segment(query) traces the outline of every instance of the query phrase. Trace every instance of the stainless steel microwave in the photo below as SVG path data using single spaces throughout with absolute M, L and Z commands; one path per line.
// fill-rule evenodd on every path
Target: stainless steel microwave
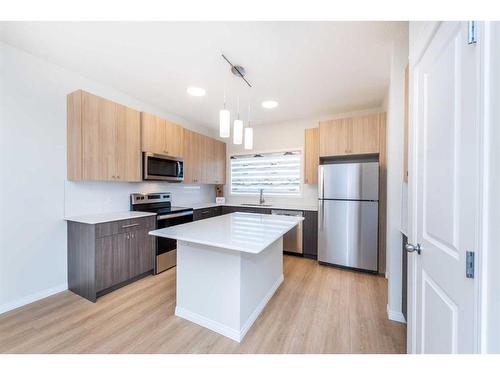
M 156 154 L 148 152 L 143 152 L 143 180 L 153 180 L 176 181 L 178 182 L 183 181 L 184 177 L 183 168 L 183 159 L 160 154 Z

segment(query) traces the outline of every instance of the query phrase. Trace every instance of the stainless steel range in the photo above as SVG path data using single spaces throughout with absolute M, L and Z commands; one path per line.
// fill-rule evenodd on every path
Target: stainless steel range
M 157 229 L 168 227 L 193 221 L 193 208 L 171 206 L 172 194 L 167 191 L 162 193 L 135 193 L 131 194 L 131 210 L 136 211 L 155 212 L 157 215 Z M 176 265 L 176 252 L 177 244 L 176 240 L 160 237 L 156 237 L 156 247 L 155 274 L 160 273 Z

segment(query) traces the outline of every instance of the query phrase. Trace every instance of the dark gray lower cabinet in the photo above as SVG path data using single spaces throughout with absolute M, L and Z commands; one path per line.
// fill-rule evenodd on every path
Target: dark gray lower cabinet
M 318 245 L 318 213 L 315 211 L 303 211 L 304 216 L 303 229 L 303 256 L 312 259 L 317 259 Z M 194 221 L 236 212 L 244 212 L 266 214 L 271 214 L 271 209 L 263 207 L 252 207 L 232 206 L 228 206 L 220 206 L 194 210 L 193 219 Z
M 117 234 L 96 239 L 95 258 L 96 256 L 96 291 L 100 291 L 106 289 L 130 279 L 129 263 L 130 251 L 129 241 L 127 237 L 130 234 Z
M 68 285 L 70 290 L 95 303 L 97 297 L 128 283 L 153 271 L 155 244 L 154 238 L 147 233 L 155 228 L 156 224 L 155 216 L 118 221 L 109 223 L 94 224 L 86 224 L 68 221 Z
M 304 215 L 303 230 L 303 253 L 304 257 L 313 259 L 317 259 L 318 247 L 318 213 L 315 211 L 303 211 Z
M 132 232 L 130 244 L 130 260 L 129 264 L 130 270 L 130 277 L 134 277 L 145 273 L 151 271 L 154 267 L 155 243 L 155 238 L 147 233 L 149 231 L 139 230 L 141 231 Z
M 230 206 L 222 206 L 222 214 L 225 214 L 237 212 L 244 212 L 253 213 L 266 214 L 270 214 L 272 210 L 268 208 L 254 207 Z
M 200 209 L 195 209 L 193 212 L 193 221 L 195 221 L 210 218 L 216 216 L 218 216 L 222 214 L 222 209 L 221 205 L 216 207 L 211 207 Z

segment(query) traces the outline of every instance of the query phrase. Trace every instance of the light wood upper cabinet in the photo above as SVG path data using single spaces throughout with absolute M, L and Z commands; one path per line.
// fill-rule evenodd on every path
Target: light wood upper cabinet
M 84 91 L 78 90 L 68 95 L 67 102 L 68 119 L 67 130 L 68 180 L 135 181 L 141 181 L 140 144 L 140 113 L 134 110 Z
M 317 184 L 318 182 L 319 151 L 319 128 L 313 128 L 309 129 L 305 129 L 305 137 L 304 176 L 304 184 Z
M 225 184 L 225 167 L 226 147 L 225 143 L 198 133 L 184 129 L 184 149 L 185 153 L 184 162 L 184 183 L 213 184 Z
M 352 118 L 352 135 L 350 139 L 349 153 L 358 154 L 370 154 L 379 152 L 379 113 L 369 115 L 356 117 Z
M 218 140 L 207 137 L 205 137 L 205 147 L 204 149 L 205 155 L 203 159 L 204 163 L 204 169 L 205 173 L 202 177 L 202 182 L 209 184 L 225 184 L 225 168 L 226 148 L 226 144 Z
M 226 178 L 226 143 L 218 140 L 216 140 L 215 143 L 216 148 L 215 151 L 215 181 L 214 179 L 215 184 L 225 184 Z
M 119 180 L 130 181 L 136 181 L 141 180 L 142 176 L 141 169 L 140 134 L 140 129 L 137 125 L 140 121 L 140 115 L 137 111 L 121 105 L 117 105 L 117 110 L 116 114 L 118 121 L 121 125 L 117 127 L 115 152 L 116 158 L 116 173 Z
M 185 156 L 184 157 L 184 183 L 201 183 L 202 177 L 202 163 L 203 161 L 201 157 L 202 151 L 204 148 L 204 143 L 201 135 L 195 132 L 185 129 L 184 128 L 184 133 L 183 144 Z
M 141 112 L 142 152 L 149 152 L 177 157 L 183 157 L 183 145 L 184 129 L 180 126 L 174 123 L 151 114 L 143 112 Z
M 320 133 L 320 156 L 335 156 L 348 154 L 350 146 L 350 138 L 352 134 L 352 118 L 346 118 L 344 119 L 340 119 L 321 122 L 319 127 Z
M 380 143 L 379 128 L 382 114 L 377 113 L 368 115 L 320 122 L 320 157 L 339 156 L 353 154 L 367 154 L 378 153 L 380 148 Z
M 211 184 L 215 184 L 215 178 L 216 166 L 215 162 L 216 154 L 216 148 L 215 139 L 202 135 L 200 135 L 202 140 L 202 149 L 198 152 L 200 152 L 201 160 L 200 160 L 202 172 L 201 177 L 201 183 Z
M 69 180 L 122 181 L 142 181 L 141 158 L 141 151 L 180 157 L 184 158 L 184 182 L 202 184 L 225 184 L 226 143 L 186 129 L 165 119 L 144 112 L 140 112 L 81 90 L 77 90 L 67 96 L 67 174 Z

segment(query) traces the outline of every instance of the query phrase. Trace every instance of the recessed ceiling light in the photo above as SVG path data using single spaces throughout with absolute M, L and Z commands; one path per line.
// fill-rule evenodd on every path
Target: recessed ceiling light
M 187 90 L 187 92 L 189 95 L 198 97 L 205 96 L 206 92 L 205 89 L 198 87 L 188 87 Z
M 262 102 L 262 107 L 268 109 L 272 109 L 277 107 L 278 106 L 278 102 L 274 100 L 267 100 Z

